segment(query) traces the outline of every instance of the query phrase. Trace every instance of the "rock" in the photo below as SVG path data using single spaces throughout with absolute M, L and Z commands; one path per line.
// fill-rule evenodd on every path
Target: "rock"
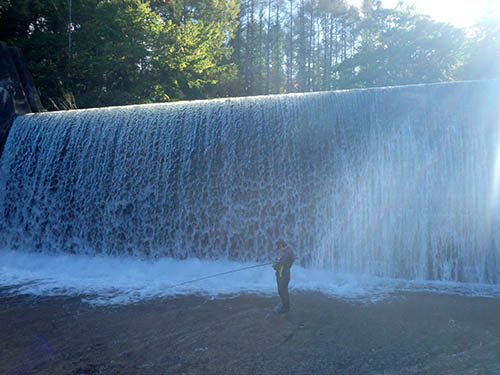
M 9 47 L 4 43 L 0 41 L 0 157 L 3 151 L 3 148 L 12 124 L 16 115 L 24 114 L 32 112 L 39 112 L 43 110 L 42 105 L 31 75 L 28 69 L 21 51 L 17 48 L 13 47 Z
M 14 103 L 7 89 L 0 87 L 0 156 L 1 156 L 10 128 L 15 117 Z
M 12 58 L 10 50 L 4 42 L 0 42 L 0 86 L 7 90 L 12 97 L 16 114 L 23 114 L 31 112 L 31 108 L 25 94 L 24 89 L 15 64 Z
M 20 49 L 13 47 L 8 47 L 9 52 L 13 62 L 15 66 L 27 101 L 30 107 L 31 112 L 39 112 L 43 111 L 43 107 L 39 96 L 37 91 L 31 74 L 27 67 L 24 57 Z

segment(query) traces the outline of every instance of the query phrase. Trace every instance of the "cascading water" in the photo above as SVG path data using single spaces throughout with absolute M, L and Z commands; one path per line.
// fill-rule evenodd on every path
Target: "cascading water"
M 500 235 L 497 203 L 500 187 L 500 81 L 485 81 L 411 86 L 391 88 L 229 99 L 32 114 L 18 117 L 11 129 L 1 161 L 0 200 L 0 246 L 5 249 L 20 249 L 46 253 L 123 254 L 184 259 L 189 257 L 258 261 L 270 259 L 275 240 L 282 237 L 293 245 L 302 265 L 350 273 L 416 280 L 444 280 L 500 284 Z

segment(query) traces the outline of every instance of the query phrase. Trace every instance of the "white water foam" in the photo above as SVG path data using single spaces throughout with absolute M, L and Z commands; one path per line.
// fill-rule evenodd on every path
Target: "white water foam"
M 256 265 L 256 263 L 242 263 L 224 260 L 204 260 L 194 259 L 178 260 L 170 258 L 164 258 L 157 260 L 145 260 L 134 257 L 124 257 L 29 253 L 2 249 L 0 253 L 0 287 L 4 287 L 10 294 L 25 294 L 39 296 L 80 296 L 83 302 L 96 305 L 129 304 L 149 299 L 182 295 L 202 295 L 211 298 L 228 298 L 247 293 L 251 293 L 269 296 L 276 296 L 276 285 L 273 269 L 269 266 L 257 267 L 189 283 L 184 282 Z M 332 297 L 365 301 L 374 301 L 386 298 L 398 291 L 420 291 L 500 298 L 500 287 L 493 285 L 406 281 L 370 277 L 348 274 L 336 274 L 326 270 L 308 269 L 295 265 L 292 271 L 291 292 L 308 291 L 320 292 Z
M 285 238 L 307 266 L 340 272 L 416 280 L 428 279 L 455 282 L 500 284 L 500 156 L 500 81 L 451 83 L 393 88 L 242 98 L 31 114 L 17 117 L 9 133 L 0 164 L 0 247 L 52 253 L 127 255 L 156 258 L 235 259 L 243 262 L 266 259 L 277 238 Z

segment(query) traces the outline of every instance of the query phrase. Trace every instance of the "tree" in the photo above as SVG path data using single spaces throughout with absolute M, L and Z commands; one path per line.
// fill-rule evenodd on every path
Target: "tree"
M 238 5 L 234 0 L 178 0 L 174 2 L 138 0 L 18 0 L 2 5 L 0 17 L 0 30 L 7 38 L 7 43 L 20 47 L 24 52 L 46 108 L 63 108 L 68 107 L 67 98 L 72 96 L 79 107 L 89 107 L 206 97 L 223 93 L 217 84 L 221 81 L 229 82 L 236 71 L 234 65 L 229 61 L 231 52 L 229 41 L 235 30 Z M 69 19 L 69 8 L 72 4 L 72 24 Z
M 373 16 L 378 27 L 371 43 L 362 43 L 360 48 L 355 55 L 343 62 L 345 68 L 353 69 L 356 73 L 351 84 L 361 87 L 380 86 L 445 81 L 453 79 L 456 69 L 460 62 L 458 53 L 465 37 L 463 31 L 448 24 L 436 22 L 425 16 L 413 13 L 410 9 L 402 10 L 394 10 L 381 9 L 373 11 Z
M 43 103 L 48 109 L 154 102 L 172 100 L 362 87 L 369 87 L 466 79 L 500 78 L 500 62 L 496 51 L 500 50 L 499 20 L 487 20 L 475 27 L 471 38 L 462 30 L 415 13 L 414 9 L 401 3 L 394 9 L 383 9 L 380 0 L 364 0 L 359 9 L 341 0 L 35 0 L 0 0 L 0 33 L 6 42 L 23 50 L 40 92 Z
M 0 8 L 0 34 L 5 42 L 9 45 L 19 47 L 23 52 L 33 75 L 43 103 L 46 108 L 52 108 L 51 102 L 56 102 L 64 106 L 72 103 L 64 103 L 68 88 L 67 84 L 69 73 L 69 54 L 67 41 L 68 33 L 68 0 L 55 0 L 51 1 L 35 0 L 17 0 L 15 1 L 2 1 Z
M 271 27 L 271 54 L 270 85 L 270 92 L 275 94 L 283 92 L 284 72 L 283 65 L 284 67 L 284 33 L 281 21 L 282 0 L 277 0 L 275 4 L 275 20 Z
M 104 106 L 137 103 L 150 101 L 149 93 L 154 92 L 153 67 L 150 53 L 154 48 L 161 32 L 165 27 L 159 15 L 151 10 L 148 3 L 137 0 L 112 0 L 98 2 L 95 7 L 89 7 L 88 11 L 89 18 L 79 18 L 80 29 L 73 36 L 74 43 L 71 70 L 71 86 L 79 107 Z
M 500 18 L 494 19 L 486 19 L 476 25 L 473 29 L 474 34 L 467 42 L 464 48 L 464 65 L 459 69 L 458 76 L 461 79 L 500 79 Z

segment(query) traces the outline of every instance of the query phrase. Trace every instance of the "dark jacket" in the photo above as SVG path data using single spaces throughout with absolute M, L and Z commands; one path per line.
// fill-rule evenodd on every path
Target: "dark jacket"
M 279 258 L 274 262 L 273 267 L 276 272 L 276 277 L 280 279 L 283 278 L 290 278 L 290 269 L 292 266 L 295 259 L 295 256 L 293 252 L 290 248 L 288 248 L 281 252 Z

